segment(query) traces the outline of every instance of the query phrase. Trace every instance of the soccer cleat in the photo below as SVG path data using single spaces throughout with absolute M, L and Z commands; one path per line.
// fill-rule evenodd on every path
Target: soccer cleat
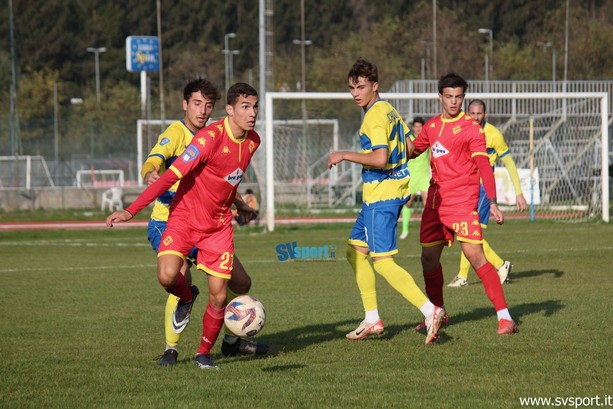
M 346 334 L 346 338 L 350 340 L 362 340 L 366 338 L 371 335 L 381 335 L 384 331 L 384 326 L 383 321 L 379 320 L 375 323 L 369 323 L 364 320 L 360 324 L 356 329 Z
M 221 347 L 221 351 L 224 356 L 249 355 L 264 355 L 269 351 L 269 346 L 263 343 L 258 342 L 250 340 L 239 338 L 235 343 L 229 343 L 224 339 Z
M 192 300 L 188 302 L 179 302 L 176 307 L 173 314 L 172 319 L 172 329 L 174 333 L 178 334 L 182 332 L 186 327 L 189 322 L 191 311 L 194 303 L 199 293 L 198 288 L 194 285 L 190 286 L 192 294 Z
M 439 331 L 445 317 L 446 313 L 444 309 L 440 307 L 435 306 L 432 314 L 425 320 L 427 327 L 427 334 L 425 344 L 431 344 L 435 342 L 439 336 Z
M 200 354 L 196 354 L 195 359 L 195 364 L 201 369 L 219 369 L 219 367 L 215 364 L 210 356 L 211 355 Z
M 408 236 L 408 232 L 403 232 L 402 234 L 401 232 L 400 239 L 402 239 L 403 240 L 407 238 Z
M 419 332 L 425 329 L 427 329 L 426 321 L 425 320 L 421 322 L 414 327 L 414 330 Z M 446 325 L 445 326 L 449 325 L 449 316 L 446 314 L 443 320 L 442 325 Z
M 458 276 L 455 276 L 451 282 L 446 286 L 449 287 L 462 287 L 468 285 L 468 281 L 462 277 Z
M 505 260 L 502 266 L 501 266 L 497 269 L 497 273 L 500 279 L 501 284 L 502 284 L 509 281 L 508 275 L 509 275 L 513 267 L 510 261 L 506 260 L 506 262 Z
M 174 349 L 167 349 L 164 353 L 159 359 L 158 364 L 163 367 L 175 365 L 177 363 L 178 355 L 178 351 Z
M 503 318 L 499 320 L 497 334 L 506 335 L 514 334 L 519 332 L 517 326 L 513 320 L 508 320 Z

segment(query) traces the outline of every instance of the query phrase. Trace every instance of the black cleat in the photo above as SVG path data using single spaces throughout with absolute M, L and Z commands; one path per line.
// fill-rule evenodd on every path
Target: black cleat
M 171 349 L 167 349 L 164 353 L 159 359 L 158 365 L 163 367 L 175 365 L 177 363 L 178 355 L 178 354 L 177 350 Z
M 190 286 L 192 294 L 192 300 L 188 302 L 179 302 L 173 314 L 172 319 L 172 329 L 174 333 L 178 334 L 182 332 L 186 327 L 189 322 L 190 316 L 191 311 L 194 303 L 199 293 L 198 288 L 194 285 Z
M 231 344 L 225 340 L 222 342 L 221 351 L 224 356 L 249 355 L 263 355 L 267 354 L 269 350 L 269 346 L 265 344 L 250 340 L 239 338 L 235 343 Z

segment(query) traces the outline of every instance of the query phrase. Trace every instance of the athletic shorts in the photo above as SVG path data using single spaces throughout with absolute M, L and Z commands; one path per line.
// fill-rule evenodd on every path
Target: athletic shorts
M 171 218 L 161 239 L 158 250 L 158 257 L 162 255 L 171 254 L 177 255 L 184 258 L 195 246 L 198 250 L 197 255 L 197 268 L 208 274 L 226 279 L 230 279 L 232 274 L 234 251 L 233 236 L 233 228 L 230 222 L 214 233 L 206 233 L 194 229 L 190 223 L 181 218 Z
M 396 236 L 397 225 L 401 210 L 404 204 L 377 208 L 361 209 L 349 238 L 348 243 L 355 246 L 368 248 L 370 252 L 371 257 L 378 257 L 392 255 L 398 253 L 397 247 Z
M 454 208 L 434 209 L 431 207 L 425 207 L 422 216 L 420 230 L 420 240 L 422 247 L 427 247 L 436 245 L 447 242 L 450 247 L 453 243 L 455 235 L 459 241 L 473 243 L 482 243 L 482 230 L 479 218 L 479 214 L 475 211 L 468 211 Z
M 489 222 L 490 214 L 490 204 L 485 192 L 483 185 L 480 185 L 480 193 L 479 197 L 478 206 L 479 219 L 483 227 L 487 227 Z
M 165 230 L 167 225 L 167 221 L 161 221 L 153 219 L 150 219 L 148 225 L 147 233 L 148 235 L 148 239 L 154 251 L 158 252 L 159 245 L 161 241 L 162 236 Z M 197 257 L 197 247 L 193 247 L 188 254 L 187 258 L 195 262 Z

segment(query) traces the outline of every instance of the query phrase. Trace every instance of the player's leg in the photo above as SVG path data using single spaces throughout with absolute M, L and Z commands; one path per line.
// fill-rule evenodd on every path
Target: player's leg
M 486 258 L 481 244 L 472 242 L 461 241 L 462 250 L 480 278 L 482 282 L 487 296 L 492 303 L 496 311 L 499 322 L 498 334 L 509 334 L 517 332 L 517 328 L 509 313 L 501 283 L 495 268 Z
M 349 237 L 346 253 L 347 262 L 351 265 L 359 291 L 365 313 L 364 319 L 356 329 L 346 334 L 346 338 L 352 340 L 360 340 L 372 335 L 381 334 L 385 329 L 378 313 L 375 274 L 368 258 L 369 251 L 364 228 L 364 214 L 362 210 L 358 216 Z
M 195 362 L 198 367 L 202 369 L 214 369 L 218 368 L 213 362 L 210 356 L 210 352 L 218 337 L 223 325 L 224 315 L 224 308 L 226 304 L 228 282 L 230 277 L 221 277 L 208 273 L 207 278 L 209 290 L 209 294 L 208 303 L 202 319 L 203 324 L 202 335 L 199 348 L 196 353 Z
M 232 334 L 224 325 L 224 336 L 221 348 L 223 356 L 232 356 L 240 354 L 251 355 L 262 355 L 267 353 L 269 349 L 268 345 L 252 340 L 240 338 Z M 227 289 L 227 303 L 238 296 L 248 294 L 251 287 L 251 279 L 237 256 L 235 255 L 232 273 Z
M 158 250 L 158 280 L 167 292 L 179 298 L 179 300 L 172 316 L 172 328 L 175 333 L 179 333 L 183 331 L 189 322 L 191 311 L 196 298 L 199 292 L 197 287 L 190 284 L 186 278 L 181 272 L 184 267 L 186 256 L 194 247 L 193 233 L 189 226 L 182 223 L 178 220 L 169 223 L 162 237 Z M 172 237 L 172 240 L 165 240 L 166 237 Z

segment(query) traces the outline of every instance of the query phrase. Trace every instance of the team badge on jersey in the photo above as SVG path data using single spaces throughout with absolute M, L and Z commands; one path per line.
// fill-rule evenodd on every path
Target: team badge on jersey
M 437 142 L 431 146 L 431 148 L 432 156 L 436 158 L 443 156 L 449 153 L 449 152 L 438 140 Z
M 164 137 L 160 142 L 160 146 L 163 146 L 170 142 L 170 139 L 166 137 Z
M 243 176 L 243 172 L 242 169 L 238 168 L 230 174 L 225 177 L 226 181 L 229 183 L 233 186 L 237 186 L 241 181 Z
M 182 160 L 187 163 L 192 161 L 197 157 L 199 156 L 200 152 L 194 145 L 189 145 L 185 150 L 182 156 Z

